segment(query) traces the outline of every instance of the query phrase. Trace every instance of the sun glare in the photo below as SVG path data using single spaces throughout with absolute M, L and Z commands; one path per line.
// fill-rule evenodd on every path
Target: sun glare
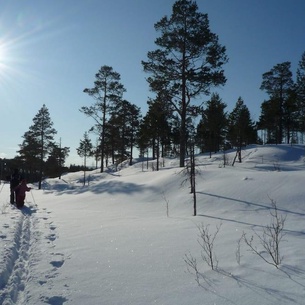
M 10 49 L 9 47 L 10 43 L 5 41 L 4 39 L 2 40 L 0 40 L 0 75 L 1 79 L 6 78 L 9 76 L 10 70 L 11 69 L 10 64 Z
M 20 63 L 22 62 L 22 58 L 20 58 L 20 47 L 22 47 L 22 39 L 18 38 L 13 39 L 7 36 L 0 39 L 0 86 L 8 85 L 11 86 L 15 85 L 16 79 L 19 80 L 21 75 L 26 76 L 20 68 Z
M 5 43 L 2 41 L 0 41 L 0 63 L 1 65 L 5 63 L 6 51 Z

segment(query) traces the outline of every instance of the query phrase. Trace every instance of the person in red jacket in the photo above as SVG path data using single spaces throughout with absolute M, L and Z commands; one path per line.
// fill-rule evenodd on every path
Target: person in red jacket
M 26 192 L 30 191 L 31 189 L 31 188 L 27 186 L 26 181 L 24 178 L 19 185 L 15 188 L 16 196 L 16 204 L 17 208 L 22 208 L 24 205 L 24 201 L 26 196 Z

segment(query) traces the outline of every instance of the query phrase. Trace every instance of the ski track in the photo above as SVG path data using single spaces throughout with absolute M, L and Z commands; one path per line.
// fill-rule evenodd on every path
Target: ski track
M 29 267 L 31 248 L 31 237 L 34 224 L 31 216 L 29 215 L 21 214 L 14 229 L 14 235 L 11 246 L 7 248 L 4 254 L 4 258 L 5 260 L 3 269 L 0 273 L 0 304 L 6 305 L 13 304 L 17 304 L 18 301 L 23 299 L 25 286 L 29 276 Z
M 14 227 L 7 224 L 1 225 L 5 232 L 0 231 L 0 240 L 6 241 L 0 260 L 0 304 L 3 305 L 43 304 L 60 305 L 65 303 L 69 299 L 52 291 L 53 282 L 58 275 L 58 269 L 62 267 L 65 262 L 65 255 L 54 251 L 55 246 L 54 242 L 57 238 L 56 227 L 49 219 L 49 213 L 44 209 L 38 213 L 39 209 L 31 207 L 20 211 L 8 204 L 10 211 L 7 215 L 16 222 Z M 47 264 L 49 264 L 49 270 L 44 274 L 36 273 L 35 265 L 39 264 L 42 256 L 42 246 L 46 247 Z M 32 287 L 39 286 L 39 295 L 32 295 Z M 48 214 L 44 217 L 42 214 Z M 41 229 L 43 226 L 46 230 Z

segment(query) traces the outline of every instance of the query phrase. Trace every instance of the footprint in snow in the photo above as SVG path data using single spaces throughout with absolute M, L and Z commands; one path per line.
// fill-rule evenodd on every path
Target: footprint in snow
M 52 253 L 50 254 L 55 256 L 55 259 L 49 263 L 54 267 L 57 268 L 63 267 L 61 266 L 63 265 L 65 261 L 64 258 L 64 254 L 60 253 Z
M 58 268 L 62 267 L 63 263 L 64 265 L 64 260 L 53 260 L 55 261 L 51 261 L 50 263 L 53 267 Z
M 47 237 L 48 240 L 52 242 L 56 240 L 56 234 L 49 234 Z
M 63 257 L 64 255 L 64 254 L 57 252 L 54 253 L 54 252 L 49 253 L 52 255 L 59 256 Z
M 56 226 L 52 225 L 50 225 L 50 230 L 55 230 L 56 228 Z
M 63 305 L 66 301 L 67 303 L 68 299 L 64 297 L 60 296 L 54 296 L 52 297 L 46 297 L 43 301 L 48 304 L 53 305 Z

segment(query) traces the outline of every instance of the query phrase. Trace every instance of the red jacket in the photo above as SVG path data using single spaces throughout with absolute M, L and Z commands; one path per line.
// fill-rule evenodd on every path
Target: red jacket
M 23 196 L 21 195 L 25 195 L 26 192 L 31 190 L 32 189 L 27 186 L 25 181 L 23 181 L 14 189 L 17 194 Z

